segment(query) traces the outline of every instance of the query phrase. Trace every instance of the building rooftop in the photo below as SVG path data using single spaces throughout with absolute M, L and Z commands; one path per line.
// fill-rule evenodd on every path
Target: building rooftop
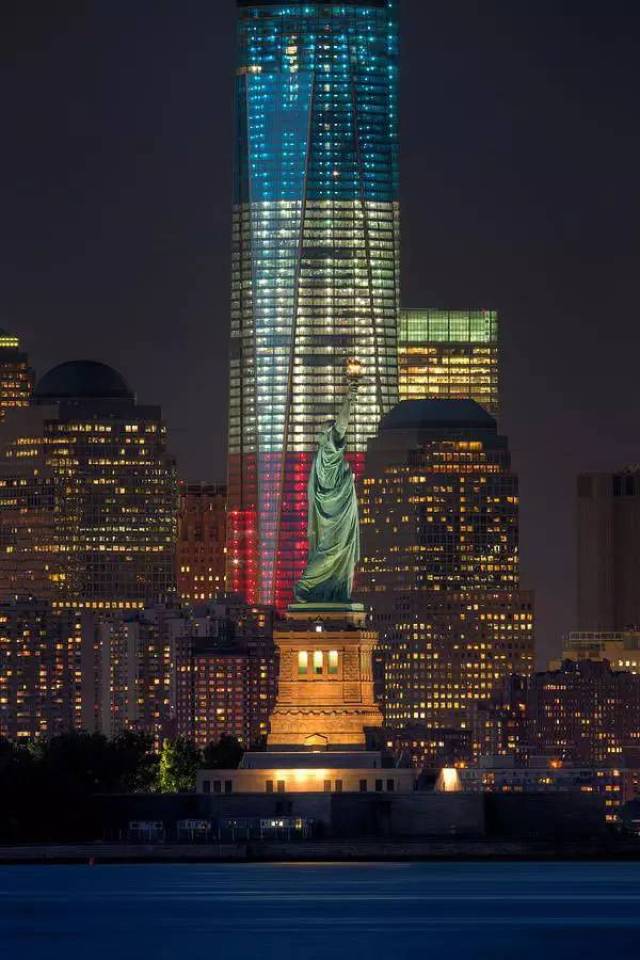
M 381 419 L 379 431 L 402 429 L 431 429 L 445 427 L 497 429 L 496 420 L 477 403 L 469 399 L 420 399 L 402 401 L 398 404 Z
M 19 349 L 20 343 L 18 337 L 8 332 L 4 328 L 0 328 L 0 349 L 4 350 L 15 351 Z
M 104 363 L 88 360 L 80 360 L 62 363 L 52 368 L 38 381 L 33 396 L 37 402 L 52 402 L 71 399 L 121 400 L 134 400 L 134 394 L 120 373 Z

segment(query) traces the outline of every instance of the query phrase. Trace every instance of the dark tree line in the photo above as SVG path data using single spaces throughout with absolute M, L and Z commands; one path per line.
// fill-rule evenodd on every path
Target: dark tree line
M 27 744 L 16 743 L 0 738 L 0 843 L 48 841 L 81 835 L 89 817 L 90 797 L 100 794 L 121 794 L 163 792 L 188 792 L 194 790 L 197 768 L 235 768 L 242 757 L 243 749 L 234 737 L 225 737 L 201 750 L 184 738 L 165 742 L 159 755 L 152 750 L 152 739 L 145 734 L 126 732 L 112 739 L 97 733 L 69 733 Z

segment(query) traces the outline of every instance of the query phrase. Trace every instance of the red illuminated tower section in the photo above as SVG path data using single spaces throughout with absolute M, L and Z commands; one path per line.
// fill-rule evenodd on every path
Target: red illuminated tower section
M 355 356 L 362 365 L 363 377 L 347 440 L 355 478 L 360 478 L 367 439 L 375 434 L 380 417 L 398 401 L 397 328 L 399 305 L 399 231 L 397 153 L 397 0 L 347 0 L 338 4 L 324 0 L 238 0 L 235 188 L 232 257 L 227 564 L 227 589 L 243 594 L 250 602 L 286 608 L 307 559 L 307 479 L 322 423 L 335 416 L 346 390 L 345 361 Z

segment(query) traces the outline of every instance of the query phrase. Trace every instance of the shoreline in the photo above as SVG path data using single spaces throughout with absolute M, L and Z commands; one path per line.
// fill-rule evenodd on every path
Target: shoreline
M 284 842 L 259 841 L 201 844 L 164 843 L 154 844 L 124 843 L 44 844 L 0 846 L 0 865 L 74 865 L 177 863 L 301 863 L 390 862 L 547 861 L 640 860 L 640 843 L 632 839 L 612 841 L 600 840 L 580 842 L 466 841 L 316 841 Z

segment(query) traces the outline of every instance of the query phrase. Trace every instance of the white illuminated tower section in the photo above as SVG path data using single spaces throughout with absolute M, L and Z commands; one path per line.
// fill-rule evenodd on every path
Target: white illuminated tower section
M 357 478 L 362 474 L 367 439 L 375 434 L 380 417 L 397 402 L 397 324 L 399 308 L 399 231 L 397 141 L 397 0 L 278 2 L 274 0 L 237 0 L 238 18 L 235 191 L 233 238 L 230 379 L 227 589 L 242 593 L 250 601 L 286 607 L 306 559 L 306 482 L 321 423 L 335 414 L 345 390 L 345 359 L 355 355 L 364 366 L 364 378 L 348 438 L 349 458 Z

